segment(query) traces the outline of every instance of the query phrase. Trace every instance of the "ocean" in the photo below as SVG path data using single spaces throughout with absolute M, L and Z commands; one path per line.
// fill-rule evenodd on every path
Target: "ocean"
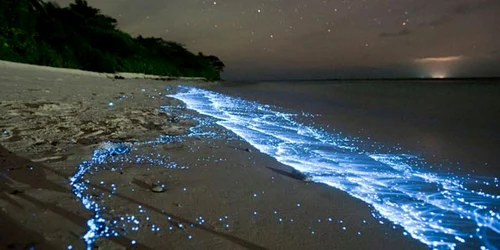
M 466 80 L 462 81 L 434 80 L 432 81 L 342 81 L 266 82 L 242 85 L 228 85 L 211 88 L 215 91 L 244 99 L 277 106 L 296 112 L 306 112 L 316 115 L 311 121 L 332 133 L 341 133 L 349 137 L 356 137 L 364 141 L 381 143 L 390 149 L 399 148 L 404 151 L 421 156 L 442 170 L 471 174 L 500 176 L 500 91 L 500 81 L 478 81 Z
M 260 151 L 273 157 L 278 161 L 302 172 L 315 182 L 329 185 L 365 202 L 372 208 L 374 217 L 386 219 L 397 225 L 402 226 L 408 235 L 431 247 L 445 249 L 463 248 L 486 249 L 497 249 L 500 245 L 500 172 L 500 83 L 489 81 L 371 81 L 265 82 L 249 84 L 223 84 L 205 89 L 179 85 L 178 93 L 170 96 L 182 100 L 190 109 L 219 120 L 218 124 L 240 136 Z

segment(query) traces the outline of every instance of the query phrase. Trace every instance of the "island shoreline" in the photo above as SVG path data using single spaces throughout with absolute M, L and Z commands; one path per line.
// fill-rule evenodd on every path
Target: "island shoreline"
M 119 237 L 99 238 L 95 245 L 102 249 L 160 249 L 166 245 L 174 249 L 196 248 L 211 249 L 385 249 L 396 244 L 406 245 L 408 249 L 426 249 L 421 243 L 403 235 L 401 228 L 381 223 L 371 215 L 372 210 L 364 203 L 326 185 L 307 183 L 287 175 L 292 169 L 259 152 L 250 145 L 219 126 L 209 128 L 222 138 L 186 137 L 180 142 L 161 143 L 154 147 L 145 145 L 133 154 L 169 156 L 165 163 L 176 162 L 176 166 L 158 168 L 148 163 L 117 162 L 120 171 L 114 171 L 107 165 L 88 178 L 94 188 L 100 191 L 94 195 L 111 194 L 110 182 L 117 187 L 114 198 L 109 200 L 107 214 L 116 216 L 133 215 L 141 218 L 140 231 L 128 230 Z M 106 141 L 121 143 L 134 143 L 155 140 L 159 135 L 180 136 L 189 134 L 189 129 L 200 123 L 188 118 L 205 119 L 193 111 L 183 109 L 180 101 L 164 96 L 179 84 L 204 86 L 202 82 L 155 81 L 150 79 L 120 79 L 78 71 L 73 72 L 12 64 L 2 64 L 0 78 L 2 90 L 0 113 L 4 119 L 0 122 L 2 153 L 2 181 L 0 201 L 2 217 L 32 231 L 24 241 L 2 238 L 0 247 L 25 247 L 32 243 L 39 249 L 49 249 L 53 245 L 64 248 L 70 245 L 78 250 L 85 247 L 81 238 L 88 229 L 85 222 L 93 216 L 73 194 L 68 182 L 79 164 L 85 161 Z M 167 184 L 167 190 L 162 193 L 151 193 L 150 186 L 159 181 Z M 176 228 L 169 230 L 176 222 L 188 225 L 186 230 Z M 152 223 L 137 210 L 137 206 L 144 207 Z M 180 107 L 163 113 L 160 107 Z M 152 232 L 152 227 L 162 229 Z

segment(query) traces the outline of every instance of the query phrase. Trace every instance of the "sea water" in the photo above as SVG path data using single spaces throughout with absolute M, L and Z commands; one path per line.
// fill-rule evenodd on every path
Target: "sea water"
M 410 125 L 423 133 L 432 133 L 439 138 L 439 131 L 454 122 L 459 121 L 458 126 L 449 128 L 440 140 L 447 140 L 447 133 L 469 136 L 468 142 L 474 142 L 480 150 L 493 150 L 498 147 L 496 129 L 492 126 L 498 121 L 487 112 L 494 112 L 500 107 L 493 97 L 499 87 L 485 86 L 492 89 L 480 98 L 476 96 L 470 97 L 478 89 L 460 86 L 459 93 L 449 93 L 451 86 L 421 86 L 417 88 L 413 85 L 395 86 L 375 86 L 371 83 L 363 85 L 330 85 L 323 83 L 308 84 L 269 84 L 230 88 L 214 88 L 218 91 L 180 85 L 177 94 L 169 95 L 186 103 L 187 107 L 207 116 L 218 119 L 217 123 L 246 140 L 261 152 L 270 155 L 282 163 L 301 171 L 315 182 L 323 183 L 343 191 L 369 204 L 373 209 L 375 217 L 385 218 L 404 228 L 406 234 L 433 248 L 442 249 L 468 248 L 479 249 L 497 249 L 500 245 L 500 181 L 495 172 L 499 166 L 495 167 L 495 158 L 491 152 L 483 152 L 484 158 L 472 157 L 468 164 L 493 162 L 488 166 L 478 166 L 478 173 L 468 165 L 465 169 L 452 159 L 444 159 L 457 149 L 446 147 L 448 141 L 441 144 L 425 138 L 417 142 L 414 133 L 398 142 L 399 135 L 412 131 Z M 472 119 L 478 119 L 486 128 L 471 131 L 469 135 L 459 134 L 478 125 Z M 457 94 L 464 103 L 459 107 L 448 106 L 458 103 L 449 103 Z M 388 131 L 386 136 L 371 135 L 372 131 Z M 467 107 L 482 108 L 484 104 L 489 110 L 474 110 Z M 452 112 L 454 108 L 462 112 L 465 118 Z M 491 134 L 493 139 L 482 139 L 483 134 Z M 444 105 L 437 101 L 441 93 Z M 432 150 L 437 148 L 442 150 L 433 154 Z M 335 116 L 344 123 L 332 120 Z M 305 91 L 315 87 L 315 91 Z

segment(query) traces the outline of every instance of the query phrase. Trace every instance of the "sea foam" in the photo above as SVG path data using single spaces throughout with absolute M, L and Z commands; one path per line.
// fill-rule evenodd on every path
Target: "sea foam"
M 188 108 L 207 116 L 218 119 L 218 124 L 233 132 L 251 144 L 260 151 L 273 157 L 282 163 L 292 167 L 310 177 L 314 182 L 323 183 L 341 190 L 369 204 L 374 210 L 374 216 L 383 217 L 395 224 L 403 227 L 407 234 L 432 248 L 441 249 L 469 248 L 480 249 L 497 249 L 500 245 L 500 196 L 483 191 L 483 187 L 499 188 L 499 178 L 457 176 L 456 174 L 431 172 L 423 159 L 410 154 L 379 152 L 370 152 L 355 145 L 350 138 L 326 132 L 320 128 L 298 122 L 296 118 L 299 114 L 285 112 L 280 108 L 228 96 L 215 92 L 193 87 L 179 86 L 179 92 L 170 96 L 184 102 Z

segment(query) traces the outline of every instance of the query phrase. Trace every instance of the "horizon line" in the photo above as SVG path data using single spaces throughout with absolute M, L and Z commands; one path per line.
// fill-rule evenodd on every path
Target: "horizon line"
M 228 80 L 224 79 L 221 81 L 230 82 L 280 82 L 291 81 L 295 82 L 304 81 L 377 81 L 386 80 L 393 81 L 414 80 L 435 81 L 458 80 L 500 80 L 500 76 L 495 76 L 491 77 L 433 77 L 388 77 L 354 78 L 320 78 L 298 79 L 268 79 L 246 80 Z

